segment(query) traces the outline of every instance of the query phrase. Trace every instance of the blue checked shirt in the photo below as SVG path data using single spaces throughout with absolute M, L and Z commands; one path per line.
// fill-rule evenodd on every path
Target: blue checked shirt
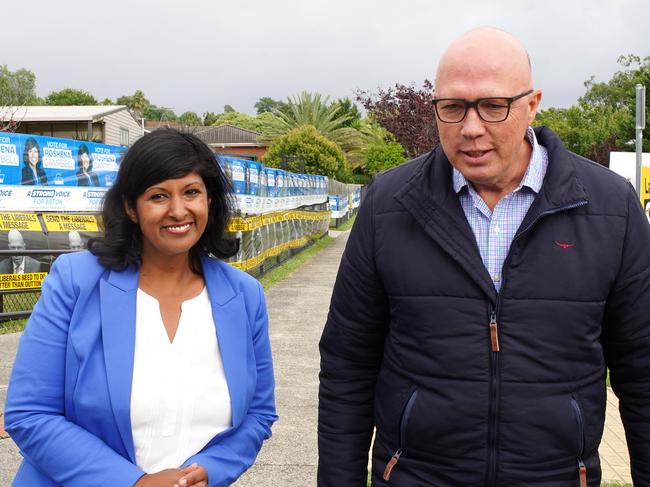
M 519 186 L 512 192 L 501 199 L 492 211 L 459 171 L 453 168 L 453 186 L 455 191 L 459 196 L 461 205 L 475 236 L 483 262 L 491 277 L 497 291 L 500 291 L 503 264 L 515 235 L 534 199 L 541 188 L 548 164 L 548 154 L 546 149 L 538 143 L 533 130 L 529 127 L 527 131 L 527 138 L 532 147 L 532 152 L 527 170 Z

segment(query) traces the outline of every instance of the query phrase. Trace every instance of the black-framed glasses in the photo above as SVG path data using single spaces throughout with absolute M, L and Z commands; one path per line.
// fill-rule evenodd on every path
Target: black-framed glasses
M 446 123 L 458 123 L 464 120 L 470 108 L 475 108 L 480 118 L 484 121 L 489 123 L 493 123 L 505 121 L 509 115 L 512 103 L 517 100 L 534 92 L 532 89 L 518 95 L 511 97 L 495 97 L 479 98 L 472 101 L 459 98 L 441 98 L 432 100 L 435 108 L 436 114 L 439 120 Z

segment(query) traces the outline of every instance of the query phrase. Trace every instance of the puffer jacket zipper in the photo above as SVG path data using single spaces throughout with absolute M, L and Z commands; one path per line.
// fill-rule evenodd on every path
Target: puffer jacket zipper
M 496 485 L 497 455 L 497 440 L 499 393 L 499 354 L 501 349 L 499 344 L 497 314 L 497 310 L 495 306 L 490 312 L 490 319 L 489 326 L 491 353 L 490 360 L 491 371 L 490 378 L 490 393 L 489 410 L 488 437 L 489 453 L 488 468 L 488 485 Z
M 491 365 L 489 417 L 488 442 L 488 466 L 486 478 L 486 487 L 497 487 L 497 455 L 500 382 L 499 378 L 500 356 L 501 348 L 499 343 L 498 312 L 500 308 L 501 297 L 506 284 L 506 272 L 511 256 L 511 252 L 515 242 L 523 235 L 532 229 L 542 218 L 561 212 L 587 205 L 589 201 L 581 200 L 569 205 L 545 211 L 537 215 L 525 228 L 518 230 L 514 237 L 502 268 L 502 281 L 501 290 L 497 296 L 497 302 L 491 309 L 489 326 L 491 353 Z M 586 469 L 582 463 L 581 478 L 580 487 L 586 487 Z M 581 482 L 584 476 L 584 484 Z
M 399 444 L 397 449 L 387 464 L 383 473 L 383 480 L 389 481 L 392 471 L 397 464 L 400 458 L 406 451 L 406 427 L 419 390 L 414 390 L 406 404 L 403 411 L 399 426 Z
M 585 445 L 585 441 L 584 424 L 581 410 L 576 398 L 572 396 L 571 401 L 571 405 L 573 409 L 576 420 L 578 433 L 578 440 L 577 461 L 579 481 L 579 487 L 587 487 L 587 471 L 586 466 L 583 460 Z

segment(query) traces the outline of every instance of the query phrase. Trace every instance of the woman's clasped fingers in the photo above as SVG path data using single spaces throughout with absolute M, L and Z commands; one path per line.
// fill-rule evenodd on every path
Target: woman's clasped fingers
M 182 470 L 184 474 L 173 487 L 208 487 L 208 473 L 204 468 L 197 464 L 193 464 Z

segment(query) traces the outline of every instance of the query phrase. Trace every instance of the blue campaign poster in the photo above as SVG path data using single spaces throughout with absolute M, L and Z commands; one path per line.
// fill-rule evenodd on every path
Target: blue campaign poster
M 259 181 L 260 176 L 260 172 L 262 168 L 262 164 L 258 162 L 252 161 L 247 161 L 248 168 L 249 180 L 248 194 L 255 196 L 259 194 L 259 188 L 260 184 Z
M 279 196 L 276 185 L 278 173 L 279 170 L 274 168 L 266 168 L 267 180 L 267 196 L 274 197 Z
M 110 187 L 114 182 L 125 148 L 90 142 L 22 134 L 0 132 L 0 185 L 43 186 L 73 187 L 77 186 Z
M 247 194 L 249 183 L 249 173 L 247 169 L 247 165 L 248 161 L 227 156 L 217 156 L 218 160 L 230 178 L 232 182 L 235 194 Z

